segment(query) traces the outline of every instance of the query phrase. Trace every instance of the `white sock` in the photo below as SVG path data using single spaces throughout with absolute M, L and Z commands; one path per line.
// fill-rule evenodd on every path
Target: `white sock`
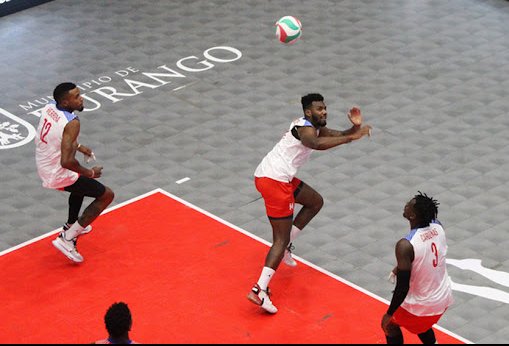
M 257 283 L 262 290 L 267 290 L 268 285 L 273 276 L 275 272 L 275 270 L 269 267 L 263 267 L 262 272 L 259 279 Z
M 69 241 L 77 237 L 84 229 L 78 222 L 77 220 L 67 231 L 63 232 L 64 235 L 64 239 Z
M 301 229 L 300 229 L 294 225 L 292 225 L 292 227 L 290 235 L 290 242 L 292 242 L 298 235 L 301 231 Z

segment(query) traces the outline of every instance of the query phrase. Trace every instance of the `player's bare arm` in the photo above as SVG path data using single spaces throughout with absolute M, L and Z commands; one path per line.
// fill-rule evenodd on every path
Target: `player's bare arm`
M 68 123 L 65 127 L 62 137 L 61 150 L 61 163 L 62 167 L 69 169 L 87 177 L 94 178 L 100 177 L 102 169 L 102 167 L 94 167 L 91 169 L 81 166 L 75 156 L 77 148 L 77 138 L 80 131 L 80 124 L 79 120 L 75 119 Z
M 397 268 L 398 272 L 406 270 L 410 271 L 412 267 L 412 263 L 414 259 L 414 252 L 413 247 L 410 242 L 406 239 L 400 239 L 396 245 L 395 251 L 397 262 Z
M 360 130 L 363 122 L 361 111 L 358 107 L 352 107 L 347 114 L 348 118 L 352 124 L 352 128 L 345 130 L 336 130 L 328 128 L 325 126 L 320 129 L 320 137 L 327 137 L 331 136 L 334 137 L 345 136 L 350 135 Z M 368 132 L 368 137 L 370 134 Z
M 345 135 L 341 134 L 334 136 L 317 136 L 315 128 L 307 126 L 299 127 L 297 130 L 299 134 L 300 139 L 303 145 L 312 149 L 319 150 L 324 150 L 344 144 L 361 138 L 366 135 L 370 134 L 371 127 L 367 125 L 360 128 L 356 131 L 350 134 Z
M 408 294 L 412 264 L 414 257 L 414 252 L 413 247 L 407 239 L 401 239 L 396 245 L 396 249 L 395 249 L 397 261 L 396 273 L 397 277 L 396 285 L 390 305 L 386 314 L 383 315 L 381 325 L 386 334 L 390 331 L 388 329 L 391 319 L 391 317 L 403 302 Z
M 336 137 L 347 136 L 352 134 L 360 130 L 361 126 L 354 125 L 349 129 L 345 130 L 341 130 L 331 129 L 327 127 L 321 127 L 319 137 Z
M 79 121 L 75 119 L 71 121 L 65 126 L 64 131 L 62 135 L 61 150 L 61 163 L 62 167 L 81 173 L 77 169 L 78 163 L 75 158 L 76 148 L 77 150 L 77 139 L 80 129 L 80 125 Z

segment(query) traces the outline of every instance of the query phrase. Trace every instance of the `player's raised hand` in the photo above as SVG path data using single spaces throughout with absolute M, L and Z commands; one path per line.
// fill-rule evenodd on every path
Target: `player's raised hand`
M 360 109 L 357 107 L 352 107 L 348 113 L 347 114 L 348 117 L 352 124 L 356 126 L 360 126 L 362 123 L 362 115 Z
M 371 136 L 371 126 L 369 125 L 363 125 L 365 126 L 358 127 L 356 131 L 354 131 L 351 135 L 352 140 L 357 140 L 361 138 L 366 135 L 369 136 Z

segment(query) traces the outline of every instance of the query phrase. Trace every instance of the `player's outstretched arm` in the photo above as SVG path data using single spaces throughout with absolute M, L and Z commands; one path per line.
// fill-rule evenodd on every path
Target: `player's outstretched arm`
M 338 146 L 361 138 L 366 135 L 369 135 L 371 130 L 371 126 L 365 125 L 366 126 L 361 126 L 355 131 L 351 133 L 347 134 L 343 134 L 339 132 L 333 136 L 317 136 L 316 131 L 313 127 L 302 127 L 298 128 L 299 136 L 301 141 L 303 145 L 312 149 L 319 150 L 324 150 Z M 321 131 L 325 128 L 323 128 L 319 131 Z
M 363 121 L 362 114 L 358 107 L 352 107 L 347 114 L 348 118 L 352 124 L 351 128 L 344 130 L 338 130 L 330 129 L 326 127 L 322 127 L 320 131 L 320 137 L 332 137 L 345 136 L 353 134 L 361 129 Z M 367 135 L 370 136 L 370 131 Z

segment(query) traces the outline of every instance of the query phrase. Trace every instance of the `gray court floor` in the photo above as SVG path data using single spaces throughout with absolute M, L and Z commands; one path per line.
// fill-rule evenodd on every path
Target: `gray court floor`
M 47 103 L 55 85 L 66 80 L 76 82 L 85 94 L 87 110 L 79 115 L 82 120 L 80 141 L 92 148 L 104 169 L 101 181 L 116 191 L 115 205 L 159 187 L 270 242 L 271 230 L 251 177 L 258 163 L 285 131 L 292 119 L 301 115 L 300 96 L 313 91 L 324 94 L 329 111 L 329 127 L 342 129 L 349 126 L 345 114 L 352 105 L 360 106 L 366 122 L 374 127 L 372 137 L 324 152 L 316 152 L 298 175 L 322 194 L 326 205 L 295 242 L 295 254 L 388 300 L 393 287 L 386 279 L 395 262 L 393 246 L 408 231 L 408 223 L 402 216 L 403 205 L 420 189 L 440 201 L 439 216 L 448 234 L 450 260 L 480 259 L 482 269 L 452 261 L 448 268 L 455 285 L 455 303 L 438 325 L 475 343 L 506 343 L 509 339 L 509 261 L 507 256 L 509 219 L 509 1 L 453 0 L 322 1 L 318 0 L 265 1 L 201 0 L 172 1 L 98 0 L 57 0 L 0 19 L 0 216 L 0 252 L 58 228 L 66 219 L 67 195 L 43 189 L 35 169 L 33 131 L 38 121 L 37 110 Z M 295 45 L 285 46 L 275 40 L 272 24 L 283 15 L 295 15 L 303 24 L 303 37 Z M 246 290 L 259 274 L 246 275 Z

